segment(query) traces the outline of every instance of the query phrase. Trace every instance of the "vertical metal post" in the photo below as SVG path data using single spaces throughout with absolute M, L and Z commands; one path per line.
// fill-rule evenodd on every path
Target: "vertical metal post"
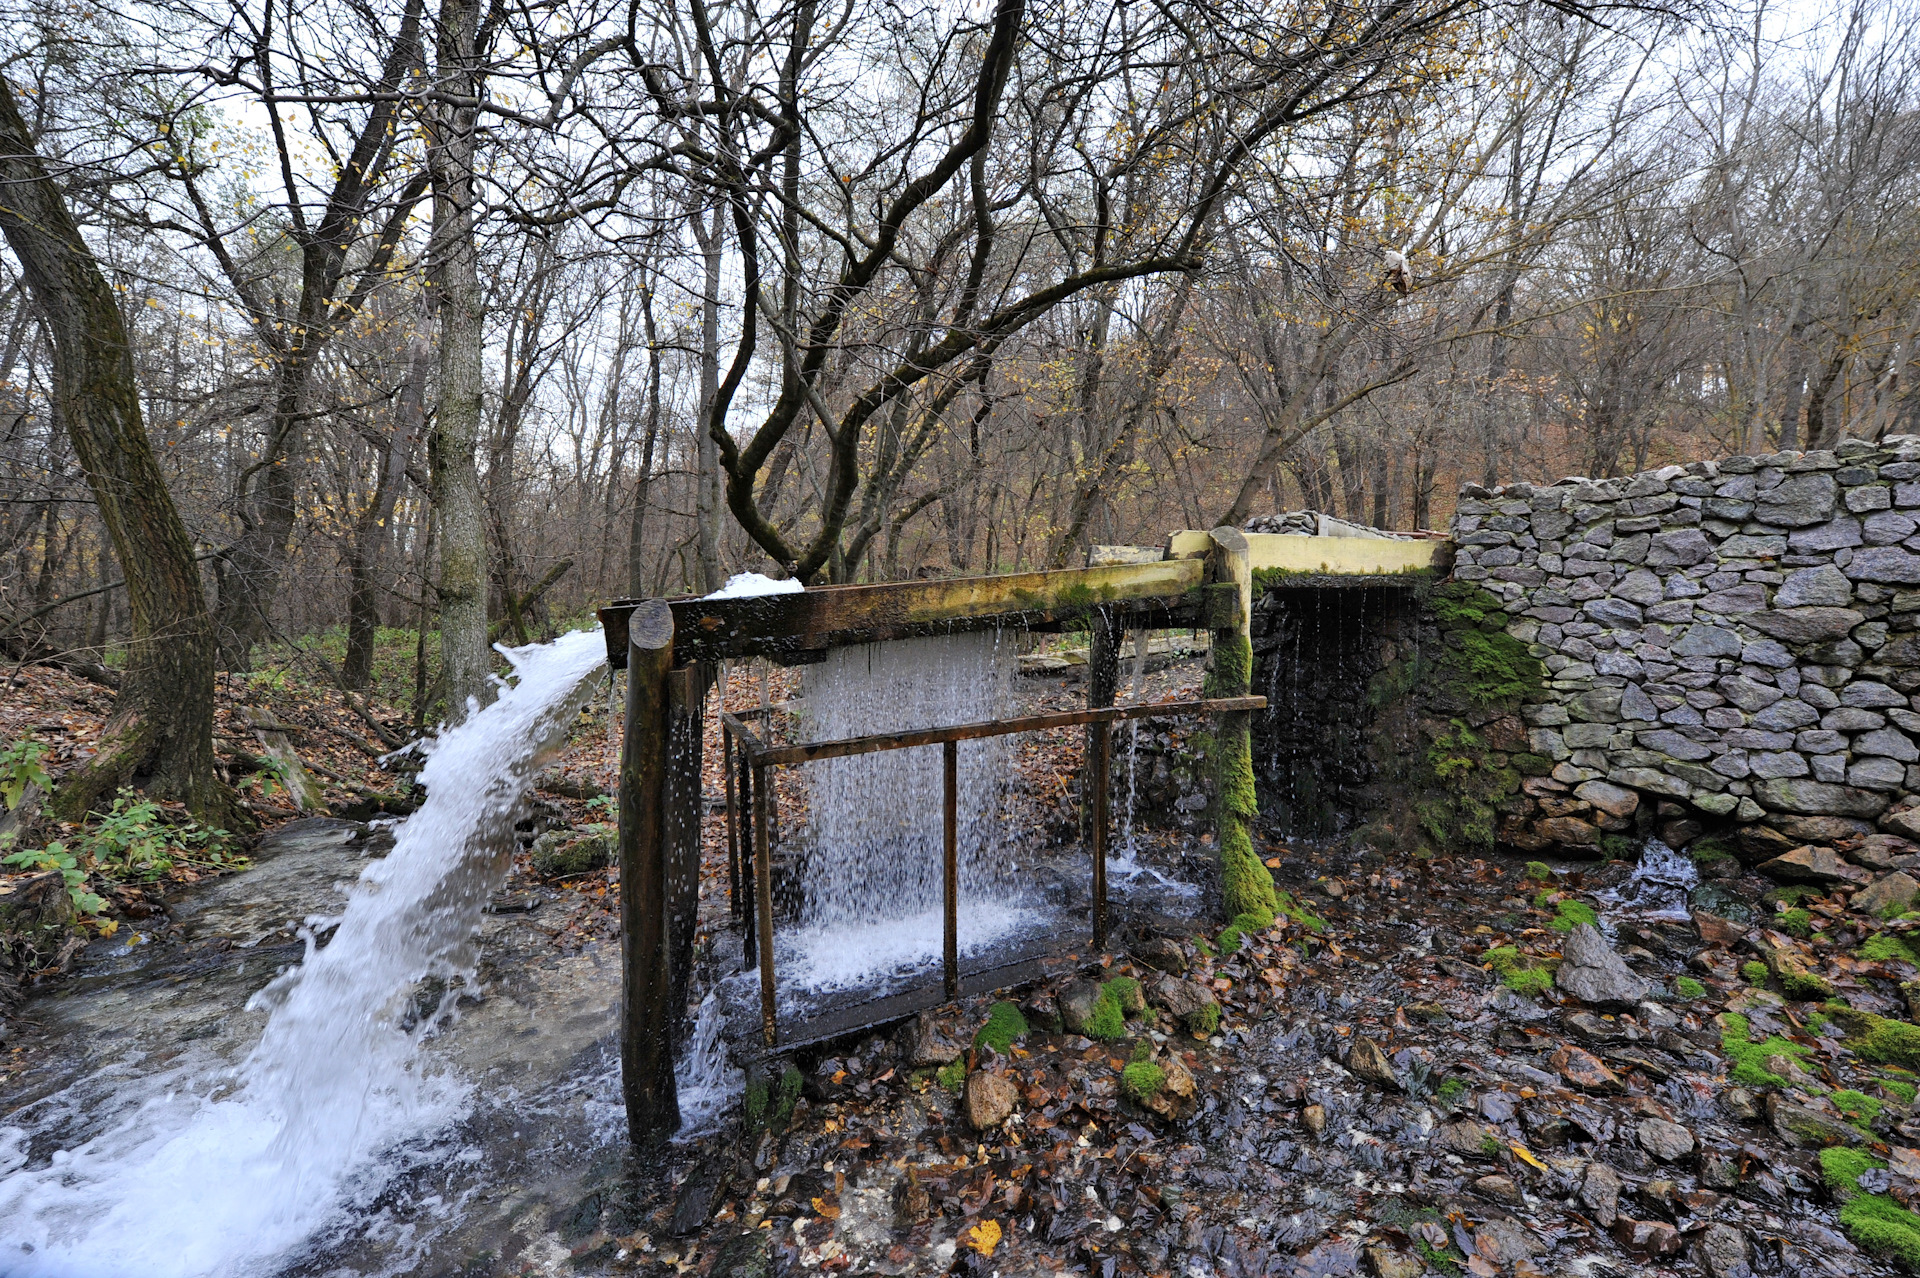
M 761 1010 L 764 1041 L 768 1049 L 777 1046 L 773 929 L 773 907 L 771 885 L 771 858 L 769 838 L 769 804 L 767 767 L 756 765 L 753 769 L 753 791 L 754 815 L 753 826 L 758 934 L 758 961 L 761 983 Z
M 1109 821 L 1110 723 L 1093 724 L 1094 750 L 1087 801 L 1090 807 L 1093 889 L 1092 917 L 1094 946 L 1097 952 L 1106 948 L 1108 931 L 1107 906 L 1107 848 Z
M 648 600 L 634 609 L 629 621 L 628 685 L 619 787 L 620 895 L 622 935 L 622 1087 L 631 1141 L 638 1146 L 652 1144 L 670 1137 L 680 1122 L 672 1060 L 674 1014 L 669 929 L 667 775 L 670 749 L 670 677 L 674 630 L 672 612 L 663 600 Z
M 735 746 L 731 730 L 722 719 L 722 757 L 727 836 L 729 901 L 730 916 L 737 922 L 741 917 L 742 911 L 740 865 L 740 845 L 734 769 L 735 761 Z
M 945 741 L 943 745 L 943 809 L 944 831 L 943 862 L 944 942 L 944 974 L 946 999 L 951 1000 L 958 996 L 957 914 L 958 877 L 957 872 L 957 741 Z

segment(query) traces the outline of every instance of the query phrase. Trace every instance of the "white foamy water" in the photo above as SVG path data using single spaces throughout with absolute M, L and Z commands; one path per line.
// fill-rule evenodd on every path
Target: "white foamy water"
M 866 928 L 878 921 L 907 919 L 940 907 L 944 835 L 942 746 L 933 745 L 806 764 L 809 858 L 803 919 L 809 928 Z M 1005 717 L 1012 702 L 1013 651 L 999 633 L 990 631 L 838 648 L 805 673 L 806 737 L 817 740 L 946 726 Z M 962 899 L 997 893 L 1006 868 L 1001 810 L 1009 769 L 1009 738 L 999 737 L 958 743 L 958 835 Z M 876 948 L 869 971 L 888 962 L 885 945 Z M 938 953 L 940 931 L 936 915 L 932 939 Z
M 106 1130 L 40 1165 L 21 1168 L 24 1131 L 0 1131 L 0 1210 L 0 1273 L 28 1278 L 163 1278 L 259 1274 L 340 1216 L 366 1206 L 407 1159 L 406 1144 L 445 1127 L 468 1111 L 469 1089 L 459 1079 L 425 1069 L 417 1051 L 435 1019 L 411 1013 L 422 980 L 447 981 L 447 1004 L 471 976 L 480 911 L 504 877 L 513 848 L 513 817 L 547 752 L 563 738 L 604 664 L 604 637 L 595 630 L 509 652 L 518 679 L 496 702 L 432 743 L 421 777 L 429 798 L 398 830 L 394 850 L 363 871 L 330 943 L 254 997 L 271 1014 L 261 1040 L 239 1067 L 208 1076 L 187 1070 L 126 1079 L 129 1112 Z M 37 1110 L 60 1111 L 57 1097 L 14 1115 L 31 1126 Z
M 1690 919 L 1689 893 L 1698 883 L 1698 871 L 1691 859 L 1655 838 L 1648 838 L 1634 872 L 1621 887 L 1596 893 L 1596 898 L 1617 908 L 1646 918 L 1685 921 Z

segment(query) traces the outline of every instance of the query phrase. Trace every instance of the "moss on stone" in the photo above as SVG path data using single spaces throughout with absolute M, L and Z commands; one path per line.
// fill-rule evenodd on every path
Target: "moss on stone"
M 1088 1037 L 1104 1041 L 1113 1041 L 1126 1037 L 1126 1028 L 1124 1012 L 1120 1000 L 1104 987 L 1086 1021 L 1085 1032 Z
M 1811 930 L 1811 914 L 1807 909 L 1799 908 L 1786 911 L 1777 917 L 1783 930 L 1796 937 L 1805 938 Z
M 1502 978 L 1503 985 L 1517 993 L 1529 996 L 1541 996 L 1553 988 L 1554 979 L 1551 971 L 1540 967 L 1527 967 L 1510 972 Z
M 1691 1000 L 1703 997 L 1706 992 L 1704 985 L 1693 977 L 1681 976 L 1674 981 L 1674 992 L 1678 997 Z
M 1740 970 L 1742 976 L 1749 984 L 1757 986 L 1764 986 L 1770 977 L 1770 972 L 1765 963 L 1755 960 L 1751 960 L 1742 964 Z
M 1889 933 L 1881 932 L 1870 936 L 1856 951 L 1857 956 L 1863 960 L 1880 962 L 1897 961 L 1920 967 L 1920 955 L 1904 937 Z
M 1840 1220 L 1847 1237 L 1864 1250 L 1897 1262 L 1910 1271 L 1920 1272 L 1920 1217 L 1900 1206 L 1887 1195 L 1859 1195 L 1843 1207 Z
M 1859 1177 L 1867 1171 L 1886 1167 L 1885 1163 L 1866 1152 L 1850 1146 L 1835 1146 L 1820 1150 L 1819 1157 L 1823 1181 L 1840 1201 L 1845 1202 L 1861 1193 L 1858 1183 Z
M 1125 1065 L 1122 1074 L 1123 1084 L 1127 1092 L 1137 1103 L 1144 1104 L 1159 1092 L 1165 1081 L 1165 1069 L 1150 1061 L 1136 1061 Z
M 936 1081 L 948 1091 L 958 1092 L 965 1084 L 967 1072 L 964 1058 L 959 1058 L 937 1070 Z
M 1896 1065 L 1911 1069 L 1920 1069 L 1920 1027 L 1903 1022 L 1829 1005 L 1829 1010 L 1847 1029 L 1849 1046 L 1860 1058 L 1874 1063 Z
M 1802 902 L 1818 898 L 1824 894 L 1819 888 L 1807 885 L 1793 885 L 1768 890 L 1761 897 L 1761 904 L 1770 908 L 1784 903 L 1791 908 L 1799 906 Z
M 1202 1036 L 1210 1036 L 1216 1032 L 1220 1024 L 1221 1010 L 1218 1003 L 1206 1003 L 1186 1017 L 1189 1031 Z
M 1555 882 L 1558 876 L 1546 863 L 1535 861 L 1526 863 L 1523 873 L 1523 879 L 1550 884 Z
M 1843 1089 L 1832 1093 L 1830 1099 L 1845 1120 L 1872 1137 L 1871 1123 L 1879 1116 L 1884 1106 L 1882 1101 L 1855 1090 Z
M 1787 970 L 1782 972 L 1780 979 L 1783 992 L 1789 999 L 1797 1001 L 1816 1001 L 1830 999 L 1835 993 L 1832 983 L 1816 973 L 1802 970 Z
M 974 1043 L 992 1047 L 995 1052 L 1005 1054 L 1015 1040 L 1025 1036 L 1030 1027 L 1017 1006 L 1010 1002 L 1002 1001 L 994 1004 L 985 1023 L 975 1035 Z
M 1327 926 L 1325 920 L 1315 915 L 1302 903 L 1296 900 L 1290 892 L 1282 890 L 1275 893 L 1275 913 L 1286 917 L 1296 924 L 1316 933 L 1323 932 Z
M 1899 1102 L 1905 1105 L 1912 1105 L 1920 1091 L 1914 1084 L 1903 1080 L 1882 1078 L 1879 1083 L 1882 1088 L 1897 1098 Z
M 1748 1038 L 1750 1023 L 1746 1017 L 1728 1012 L 1722 1019 L 1721 1052 L 1734 1064 L 1728 1075 L 1733 1081 L 1750 1086 L 1786 1086 L 1789 1080 L 1766 1069 L 1766 1058 L 1778 1055 L 1800 1060 L 1807 1056 L 1809 1049 L 1775 1034 L 1760 1043 L 1751 1043 Z
M 1569 899 L 1565 899 L 1557 903 L 1555 917 L 1549 921 L 1548 928 L 1558 932 L 1569 933 L 1579 924 L 1598 925 L 1598 916 L 1591 907 L 1580 901 Z

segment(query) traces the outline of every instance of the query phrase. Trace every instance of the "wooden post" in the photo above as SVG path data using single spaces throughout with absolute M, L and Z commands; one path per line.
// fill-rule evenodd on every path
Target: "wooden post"
M 704 806 L 703 779 L 704 751 L 704 696 L 711 682 L 711 667 L 705 662 L 671 670 L 668 679 L 668 756 L 663 788 L 665 904 L 667 915 L 666 945 L 669 970 L 669 1011 L 674 1043 L 684 1040 L 688 1027 L 686 1021 L 698 920 L 698 898 Z
M 957 871 L 957 741 L 948 741 L 943 744 L 943 819 L 944 829 L 943 852 L 944 966 L 945 994 L 948 1001 L 958 997 L 957 919 L 958 876 Z
M 731 731 L 723 721 L 721 726 L 723 775 L 727 836 L 729 904 L 730 916 L 738 923 L 742 913 L 740 863 L 740 844 L 735 779 L 735 749 Z
M 649 600 L 635 608 L 629 627 L 628 682 L 619 800 L 623 982 L 622 1081 L 631 1143 L 641 1146 L 664 1142 L 680 1125 L 672 1057 L 675 1023 L 668 935 L 668 857 L 669 677 L 675 624 L 665 600 Z
M 1092 915 L 1093 943 L 1096 950 L 1104 949 L 1107 942 L 1107 891 L 1106 872 L 1111 744 L 1111 724 L 1097 721 L 1087 728 L 1087 769 L 1082 795 L 1092 859 Z M 1088 708 L 1112 707 L 1118 694 L 1119 652 L 1124 632 L 1120 624 L 1105 612 L 1096 613 L 1090 638 L 1088 672 Z
M 757 765 L 753 770 L 753 831 L 755 866 L 755 888 L 763 1038 L 769 1050 L 777 1045 L 776 993 L 774 966 L 773 913 L 769 827 L 771 799 L 768 792 L 769 779 L 767 767 Z
M 1255 854 L 1251 839 L 1251 823 L 1257 813 L 1251 747 L 1251 711 L 1232 711 L 1219 715 L 1215 755 L 1216 801 L 1216 846 L 1220 856 L 1223 903 L 1228 920 L 1247 913 L 1270 920 L 1277 904 L 1271 875 Z M 1249 546 L 1244 534 L 1232 527 L 1219 527 L 1209 533 L 1208 580 L 1235 587 L 1235 605 L 1214 616 L 1205 696 L 1211 697 L 1242 697 L 1250 694 L 1252 677 L 1251 627 L 1252 579 Z

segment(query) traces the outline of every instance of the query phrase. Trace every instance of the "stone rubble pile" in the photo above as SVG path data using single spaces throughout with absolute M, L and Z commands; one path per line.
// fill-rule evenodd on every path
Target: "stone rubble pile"
M 1549 675 L 1544 694 L 1525 707 L 1526 753 L 1539 760 L 1501 834 L 1520 847 L 1598 845 L 1605 830 L 1625 830 L 1647 800 L 1668 801 L 1674 813 L 1770 827 L 1797 844 L 1857 837 L 1920 790 L 1920 436 L 1896 436 L 1879 445 L 1848 440 L 1832 451 L 1790 452 L 1671 466 L 1622 479 L 1465 489 L 1453 527 L 1456 579 L 1475 582 L 1504 601 L 1508 633 L 1531 645 Z

